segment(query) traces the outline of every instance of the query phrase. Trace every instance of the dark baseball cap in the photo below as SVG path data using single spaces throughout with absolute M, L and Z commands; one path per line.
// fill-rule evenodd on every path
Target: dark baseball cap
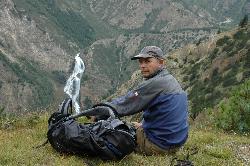
M 163 52 L 159 47 L 155 46 L 147 46 L 143 48 L 139 54 L 134 56 L 134 57 L 131 58 L 131 60 L 135 60 L 141 58 L 147 58 L 152 57 L 161 59 L 165 59 L 164 55 L 163 57 Z

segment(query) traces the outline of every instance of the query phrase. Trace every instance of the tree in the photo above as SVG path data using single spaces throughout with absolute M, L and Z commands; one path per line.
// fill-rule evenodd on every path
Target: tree
M 218 28 L 217 34 L 220 34 L 221 32 L 220 28 L 219 30 Z
M 246 27 L 246 26 L 248 23 L 248 16 L 247 13 L 241 21 L 240 21 L 239 25 L 241 28 Z

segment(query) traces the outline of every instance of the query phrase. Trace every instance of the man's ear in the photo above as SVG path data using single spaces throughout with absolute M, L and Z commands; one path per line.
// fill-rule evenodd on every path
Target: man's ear
M 165 65 L 165 60 L 163 59 L 159 59 L 159 64 L 161 65 Z

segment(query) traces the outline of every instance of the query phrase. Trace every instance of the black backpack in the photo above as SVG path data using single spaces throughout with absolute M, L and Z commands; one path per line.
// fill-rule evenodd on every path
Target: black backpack
M 134 150 L 136 146 L 135 135 L 135 129 L 131 126 L 122 121 L 118 118 L 114 117 L 110 117 L 106 120 L 100 120 L 94 123 L 82 124 L 76 121 L 75 118 L 69 118 L 71 114 L 69 112 L 71 108 L 72 104 L 71 99 L 65 99 L 60 106 L 58 111 L 52 114 L 48 121 L 48 129 L 47 136 L 48 140 L 53 148 L 57 151 L 61 153 L 70 153 L 82 155 L 86 155 L 95 156 L 99 157 L 104 160 L 119 160 L 129 154 Z

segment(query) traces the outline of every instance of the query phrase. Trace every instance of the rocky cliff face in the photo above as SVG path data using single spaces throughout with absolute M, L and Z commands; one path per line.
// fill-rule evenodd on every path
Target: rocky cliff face
M 52 70 L 67 70 L 69 65 L 69 59 L 67 58 L 68 54 L 65 50 L 55 43 L 54 39 L 51 37 L 49 33 L 39 29 L 39 25 L 33 20 L 28 17 L 28 15 L 23 15 L 14 7 L 14 3 L 10 0 L 1 0 L 0 23 L 0 31 L 1 35 L 0 38 L 1 50 L 6 54 L 7 54 L 11 61 L 18 61 L 17 59 L 24 56 L 28 60 L 32 60 L 39 63 L 43 69 Z
M 47 79 L 42 80 L 46 73 L 53 71 L 68 71 L 70 60 L 69 55 L 65 50 L 55 43 L 53 38 L 51 38 L 49 33 L 40 30 L 38 24 L 33 20 L 17 11 L 14 4 L 11 0 L 1 0 L 0 5 L 0 49 L 1 79 L 0 94 L 1 98 L 0 102 L 0 106 L 5 108 L 5 110 L 10 111 L 17 112 L 17 111 L 30 109 L 30 106 L 36 104 L 35 100 L 41 100 L 41 98 L 49 96 L 53 97 L 55 87 L 53 83 Z M 38 93 L 38 89 L 45 88 L 41 93 Z M 40 78 L 41 79 L 39 83 L 35 80 Z M 42 104 L 38 104 L 39 106 L 43 106 Z M 35 77 L 31 77 L 32 74 Z M 43 84 L 47 84 L 49 85 L 41 85 Z M 48 88 L 47 86 L 53 86 Z

